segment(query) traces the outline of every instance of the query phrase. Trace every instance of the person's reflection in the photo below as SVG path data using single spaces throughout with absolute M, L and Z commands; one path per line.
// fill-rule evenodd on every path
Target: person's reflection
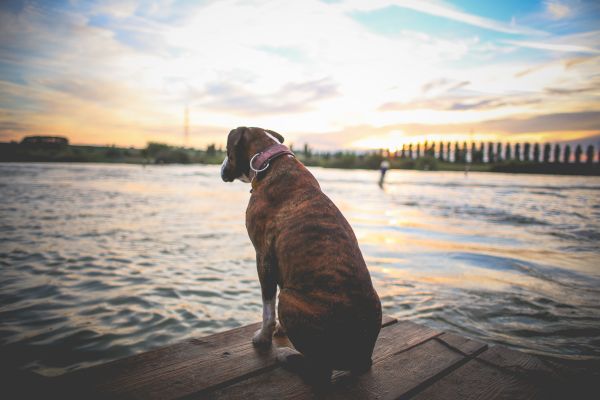
M 385 175 L 387 171 L 390 167 L 390 164 L 388 160 L 387 159 L 383 159 L 380 165 L 380 170 L 381 174 L 379 182 L 379 186 L 382 187 L 384 187 L 383 186 Z

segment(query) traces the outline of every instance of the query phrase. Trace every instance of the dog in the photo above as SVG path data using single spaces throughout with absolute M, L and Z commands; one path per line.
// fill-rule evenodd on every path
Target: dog
M 352 228 L 334 203 L 322 192 L 316 179 L 283 143 L 284 139 L 278 132 L 254 127 L 239 127 L 229 132 L 227 143 L 227 155 L 221 167 L 222 181 L 231 182 L 237 179 L 251 184 L 252 190 L 246 212 L 246 229 L 256 252 L 256 264 L 261 287 L 263 307 L 262 326 L 254 335 L 252 342 L 257 347 L 270 347 L 275 329 L 283 331 L 304 360 L 306 372 L 311 370 L 313 381 L 329 381 L 333 369 L 362 373 L 370 368 L 373 349 L 381 327 L 381 305 Z M 289 362 L 295 352 L 285 348 L 279 350 L 278 359 Z M 278 325 L 275 316 L 276 291 L 279 286 Z

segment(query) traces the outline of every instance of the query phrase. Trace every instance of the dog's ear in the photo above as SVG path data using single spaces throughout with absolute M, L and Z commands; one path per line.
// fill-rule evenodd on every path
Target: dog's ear
M 237 147 L 241 141 L 247 128 L 245 127 L 239 127 L 235 129 L 234 129 L 229 133 L 228 140 L 228 148 L 229 146 L 233 152 Z
M 270 130 L 264 130 L 269 133 L 275 137 L 282 143 L 284 142 L 284 137 L 278 133 L 274 131 Z

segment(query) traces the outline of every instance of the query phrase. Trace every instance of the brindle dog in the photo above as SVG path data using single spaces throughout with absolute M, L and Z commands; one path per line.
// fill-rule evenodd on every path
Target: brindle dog
M 280 290 L 278 309 L 279 323 L 293 345 L 304 357 L 305 371 L 311 371 L 315 381 L 329 381 L 332 369 L 347 370 L 359 373 L 370 369 L 372 352 L 381 326 L 381 305 L 352 229 L 340 211 L 322 191 L 316 179 L 294 156 L 284 155 L 272 160 L 268 168 L 252 180 L 252 192 L 246 212 L 246 228 L 256 251 L 257 269 L 262 291 L 263 309 L 263 326 L 253 337 L 254 346 L 270 346 L 276 326 L 275 311 L 275 299 L 278 285 Z M 227 143 L 227 156 L 222 164 L 221 176 L 226 183 L 238 179 L 249 183 L 253 172 L 249 166 L 253 156 L 284 140 L 280 134 L 259 128 L 240 127 L 229 132 Z M 280 353 L 279 359 L 291 358 L 288 350 Z

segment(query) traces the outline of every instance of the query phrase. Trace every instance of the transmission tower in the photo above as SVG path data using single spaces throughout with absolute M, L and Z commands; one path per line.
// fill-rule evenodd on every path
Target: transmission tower
M 184 147 L 188 147 L 189 143 L 189 109 L 187 105 L 186 104 L 184 115 L 184 144 L 183 142 Z

